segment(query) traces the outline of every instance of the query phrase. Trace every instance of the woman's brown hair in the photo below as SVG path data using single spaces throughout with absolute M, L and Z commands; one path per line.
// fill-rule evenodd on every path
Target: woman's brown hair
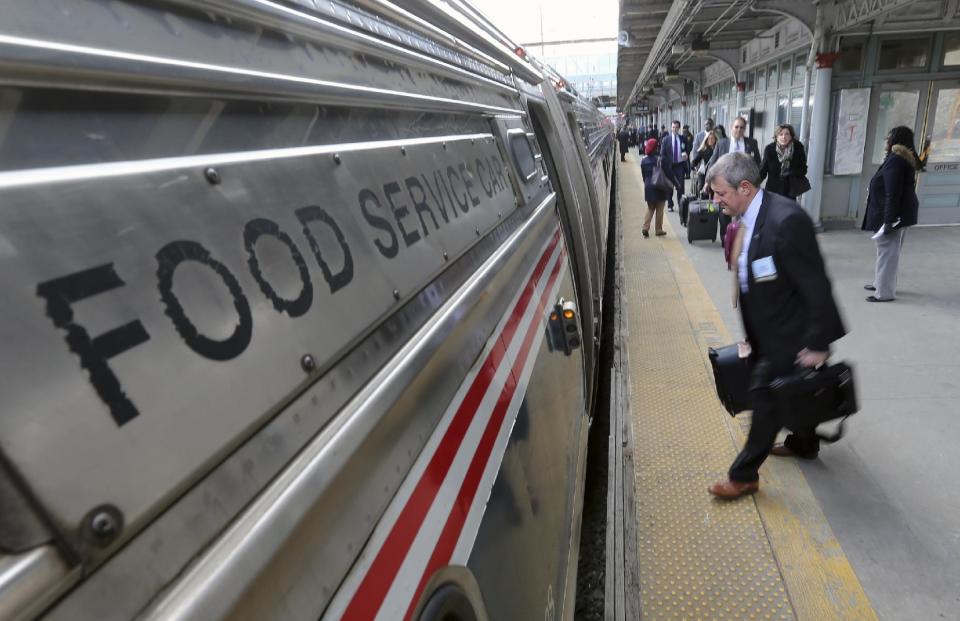
M 776 140 L 780 132 L 785 129 L 789 132 L 791 136 L 791 140 L 796 140 L 796 133 L 794 127 L 790 124 L 781 124 L 776 127 L 774 134 L 773 139 Z

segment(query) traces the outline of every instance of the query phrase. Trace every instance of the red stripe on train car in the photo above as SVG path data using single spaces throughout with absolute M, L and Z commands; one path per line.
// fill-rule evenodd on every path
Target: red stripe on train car
M 385 598 L 448 472 L 482 399 L 488 388 L 505 353 L 502 343 L 511 340 L 519 322 L 516 315 L 522 315 L 537 285 L 560 238 L 560 231 L 557 229 L 531 275 L 501 334 L 495 336 L 497 343 L 487 356 L 431 460 L 343 614 L 342 619 L 363 621 L 374 618 Z
M 451 559 L 488 462 L 491 456 L 495 442 L 515 392 L 533 341 L 538 332 L 535 318 L 542 313 L 547 303 L 549 294 L 561 270 L 566 253 L 561 252 L 534 315 L 534 321 L 528 329 L 514 365 L 498 399 L 493 412 L 474 455 L 456 500 L 403 619 L 409 619 L 431 575 L 442 566 L 448 564 Z

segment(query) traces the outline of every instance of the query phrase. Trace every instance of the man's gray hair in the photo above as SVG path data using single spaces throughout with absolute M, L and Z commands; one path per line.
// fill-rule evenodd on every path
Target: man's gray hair
M 705 182 L 708 187 L 716 178 L 723 178 L 732 188 L 737 188 L 742 181 L 746 181 L 755 187 L 759 187 L 761 181 L 758 167 L 751 156 L 741 152 L 736 152 L 723 155 L 710 167 Z

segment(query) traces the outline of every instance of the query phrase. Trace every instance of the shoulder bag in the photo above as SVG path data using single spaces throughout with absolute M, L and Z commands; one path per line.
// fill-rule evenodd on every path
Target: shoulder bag
M 656 189 L 669 194 L 675 190 L 672 181 L 667 176 L 662 167 L 661 158 L 657 157 L 657 164 L 653 168 L 650 177 L 650 184 Z
M 811 186 L 809 181 L 806 176 L 802 175 L 790 176 L 790 191 L 798 196 L 810 190 Z

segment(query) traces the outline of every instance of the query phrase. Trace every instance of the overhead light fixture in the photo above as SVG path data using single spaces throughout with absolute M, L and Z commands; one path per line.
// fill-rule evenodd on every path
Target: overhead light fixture
M 680 73 L 678 69 L 674 67 L 667 67 L 665 70 L 665 78 L 667 79 L 676 78 L 680 78 Z
M 710 49 L 710 42 L 706 40 L 701 38 L 696 38 L 690 44 L 690 48 L 693 53 L 709 51 Z

